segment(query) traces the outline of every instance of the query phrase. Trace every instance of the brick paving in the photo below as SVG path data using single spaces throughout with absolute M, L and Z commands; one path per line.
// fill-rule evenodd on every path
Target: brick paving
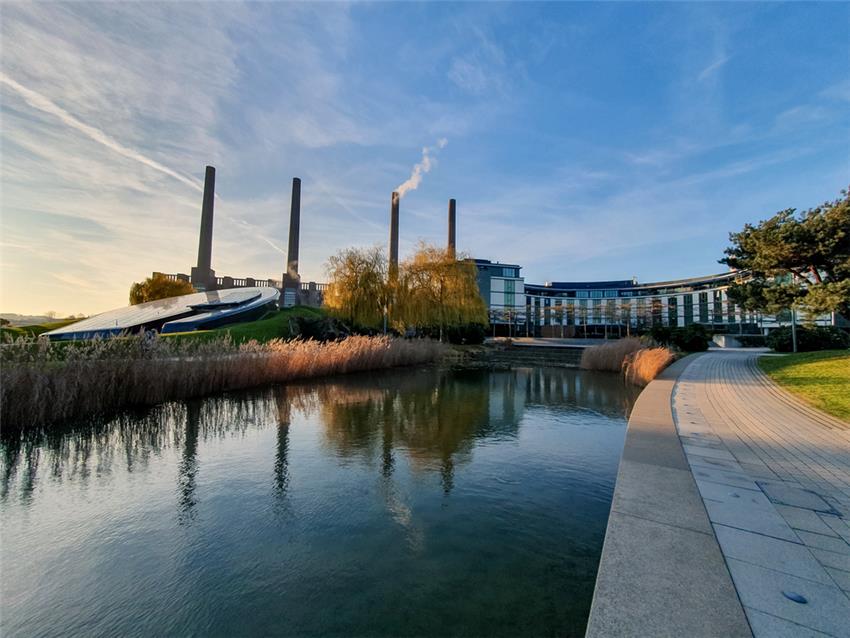
M 850 424 L 813 409 L 774 384 L 756 365 L 757 354 L 745 351 L 710 352 L 693 359 L 677 380 L 672 397 L 673 416 L 684 451 L 754 636 L 850 636 Z

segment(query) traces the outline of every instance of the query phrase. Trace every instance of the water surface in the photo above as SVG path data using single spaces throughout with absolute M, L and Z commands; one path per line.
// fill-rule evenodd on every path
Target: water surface
M 2 589 L 0 632 L 4 635 L 149 635 L 438 636 L 583 635 L 629 410 L 635 394 L 614 375 L 545 368 L 504 371 L 397 370 L 168 405 L 97 424 L 82 424 L 22 441 L 5 439 L 0 462 Z

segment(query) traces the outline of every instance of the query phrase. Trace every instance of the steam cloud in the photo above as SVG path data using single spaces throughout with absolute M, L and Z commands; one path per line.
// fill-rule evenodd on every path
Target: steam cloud
M 424 174 L 429 172 L 432 167 L 436 165 L 436 161 L 431 154 L 445 147 L 449 141 L 445 138 L 440 138 L 435 147 L 423 147 L 422 152 L 422 158 L 420 162 L 414 165 L 410 177 L 395 189 L 401 199 L 409 191 L 417 189 L 421 182 Z

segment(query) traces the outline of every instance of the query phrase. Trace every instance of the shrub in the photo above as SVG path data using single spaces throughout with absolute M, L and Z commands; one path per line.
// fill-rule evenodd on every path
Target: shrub
M 656 344 L 667 345 L 671 343 L 672 334 L 674 329 L 663 326 L 653 326 L 648 333 L 652 338 Z
M 835 349 L 845 349 L 850 348 L 850 334 L 836 327 L 798 326 L 796 330 L 798 351 L 802 352 Z M 768 346 L 778 352 L 793 352 L 792 331 L 790 326 L 776 329 L 770 332 L 766 340 Z
M 701 324 L 690 324 L 682 328 L 672 328 L 661 326 L 655 326 L 651 328 L 648 334 L 656 345 L 671 345 L 685 352 L 701 352 L 707 350 L 711 341 L 712 333 Z
M 635 338 L 626 338 L 595 346 L 584 348 L 580 364 L 581 369 L 604 371 L 621 372 L 626 357 L 643 347 L 639 339 Z
M 711 341 L 712 333 L 700 324 L 690 324 L 682 328 L 676 328 L 672 332 L 669 344 L 685 352 L 701 352 L 707 350 Z
M 741 347 L 764 347 L 766 344 L 766 337 L 763 335 L 740 335 L 730 334 L 729 336 L 737 340 Z
M 633 353 L 626 358 L 623 370 L 625 378 L 629 383 L 641 386 L 645 386 L 651 381 L 662 371 L 675 360 L 674 352 L 664 347 L 656 347 L 654 348 L 644 348 Z
M 453 344 L 470 345 L 479 345 L 483 343 L 487 333 L 487 329 L 483 324 L 475 323 L 470 323 L 465 325 L 449 327 L 446 331 L 446 335 L 449 342 Z

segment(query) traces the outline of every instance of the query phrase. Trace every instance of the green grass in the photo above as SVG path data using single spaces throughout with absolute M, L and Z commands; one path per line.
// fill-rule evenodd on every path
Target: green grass
M 779 384 L 815 407 L 846 421 L 850 422 L 850 351 L 844 350 L 825 351 L 760 357 L 758 361 L 760 368 Z
M 326 314 L 320 309 L 303 306 L 295 307 L 278 311 L 272 311 L 263 317 L 257 320 L 234 324 L 211 330 L 168 334 L 162 336 L 169 339 L 215 340 L 229 334 L 235 343 L 243 343 L 253 339 L 262 343 L 278 338 L 289 338 L 293 336 L 290 330 L 290 320 L 294 321 L 299 317 L 322 317 Z
M 48 323 L 21 326 L 5 326 L 0 329 L 0 341 L 9 338 L 15 339 L 19 337 L 32 337 L 37 336 L 45 332 L 65 326 L 78 321 L 78 319 L 65 319 Z

